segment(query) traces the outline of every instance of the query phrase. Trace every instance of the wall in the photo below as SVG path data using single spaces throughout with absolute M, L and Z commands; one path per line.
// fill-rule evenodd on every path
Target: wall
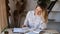
M 0 18 L 0 34 L 1 34 L 1 17 Z M 0 2 L 0 12 L 1 10 L 1 0 Z M 1 12 L 0 15 L 1 16 Z
M 56 2 L 56 3 L 52 9 L 52 11 L 49 15 L 49 19 L 55 19 L 56 22 L 60 22 L 60 1 Z
M 5 0 L 0 0 L 0 33 L 7 25 L 7 18 L 6 11 L 6 7 Z
M 26 9 L 27 11 L 32 10 L 34 10 L 37 4 L 37 0 L 27 0 L 27 4 Z
M 48 18 L 51 19 L 55 19 L 56 22 L 60 22 L 60 12 L 56 11 L 57 12 L 52 12 L 50 13 Z
M 60 1 L 57 1 L 52 10 L 53 11 L 60 11 Z

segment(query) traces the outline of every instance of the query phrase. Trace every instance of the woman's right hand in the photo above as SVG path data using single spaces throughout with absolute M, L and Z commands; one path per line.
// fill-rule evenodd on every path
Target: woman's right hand
M 22 25 L 22 29 L 24 27 L 28 27 L 26 25 Z

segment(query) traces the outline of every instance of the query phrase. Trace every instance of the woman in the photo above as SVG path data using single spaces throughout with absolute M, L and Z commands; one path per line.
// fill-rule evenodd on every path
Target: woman
M 46 8 L 46 4 L 41 2 L 36 6 L 36 7 L 34 11 L 29 11 L 26 17 L 23 27 L 27 27 L 36 29 L 40 29 L 43 30 L 47 28 L 48 18 L 48 13 Z

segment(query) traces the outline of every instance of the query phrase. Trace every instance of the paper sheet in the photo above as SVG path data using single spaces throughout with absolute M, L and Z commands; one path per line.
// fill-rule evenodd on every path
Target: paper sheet
M 39 33 L 43 30 L 38 29 L 32 32 L 36 33 Z

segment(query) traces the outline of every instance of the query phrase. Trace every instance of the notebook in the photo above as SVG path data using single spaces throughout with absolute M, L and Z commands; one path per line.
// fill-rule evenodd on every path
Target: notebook
M 19 32 L 23 33 L 28 31 L 28 28 L 13 28 L 13 32 Z

